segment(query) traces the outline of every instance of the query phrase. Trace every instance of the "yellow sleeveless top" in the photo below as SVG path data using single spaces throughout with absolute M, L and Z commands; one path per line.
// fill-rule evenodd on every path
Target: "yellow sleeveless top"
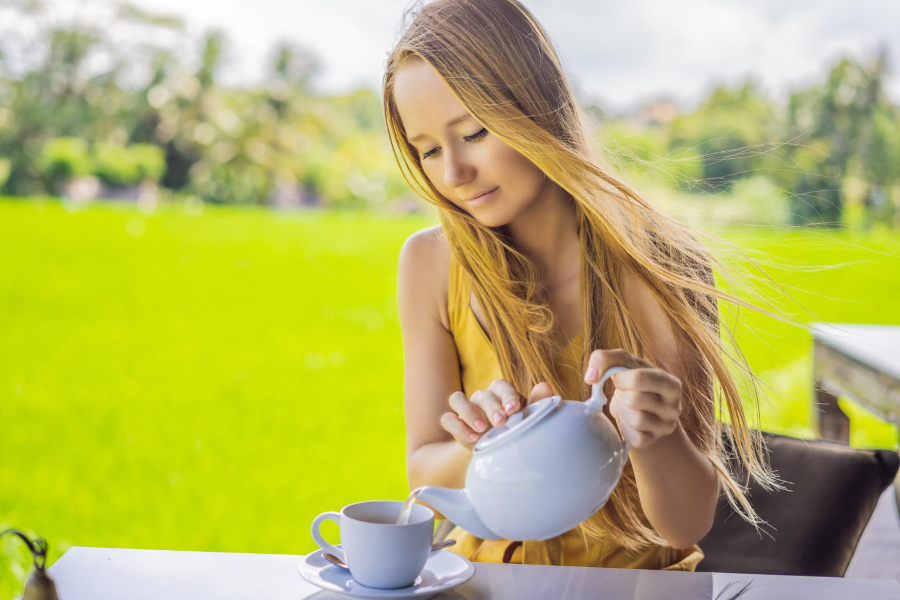
M 447 549 L 475 562 L 554 565 L 694 571 L 704 555 L 697 545 L 684 550 L 661 546 L 652 547 L 637 555 L 629 554 L 611 539 L 593 540 L 587 537 L 579 526 L 557 537 L 542 541 L 482 540 L 456 525 L 446 537 L 457 540 L 457 544 Z M 478 390 L 487 389 L 494 380 L 503 377 L 492 345 L 470 306 L 471 288 L 466 273 L 451 254 L 448 298 L 448 316 L 459 359 L 463 392 L 469 397 Z M 571 378 L 581 379 L 580 333 L 562 351 L 556 359 L 557 375 L 566 382 Z M 576 385 L 567 389 L 577 389 Z

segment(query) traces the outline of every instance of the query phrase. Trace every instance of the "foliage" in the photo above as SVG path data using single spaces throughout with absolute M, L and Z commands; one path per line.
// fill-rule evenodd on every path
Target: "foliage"
M 660 183 L 671 187 L 690 186 L 696 181 L 704 176 L 702 160 L 698 153 L 689 147 L 669 153 L 669 136 L 667 131 L 657 128 L 647 128 L 622 120 L 609 120 L 602 124 L 598 132 L 597 140 L 609 157 L 621 170 L 634 176 L 653 179 Z
M 824 224 L 837 227 L 849 222 L 869 226 L 878 221 L 900 227 L 900 172 L 896 167 L 900 158 L 900 109 L 888 99 L 883 89 L 886 73 L 890 71 L 886 46 L 872 60 L 859 62 L 845 57 L 833 66 L 825 83 L 792 93 L 786 107 L 777 106 L 765 98 L 758 83 L 750 79 L 734 88 L 718 87 L 692 112 L 675 117 L 667 131 L 670 154 L 688 151 L 701 155 L 702 177 L 680 180 L 681 188 L 696 192 L 699 211 L 740 182 L 765 177 L 788 202 L 787 211 L 777 210 L 782 225 Z M 653 155 L 662 156 L 661 133 L 656 133 Z M 631 137 L 629 141 L 641 148 L 643 139 Z M 849 209 L 864 216 L 860 218 L 845 213 Z
M 57 191 L 61 183 L 70 178 L 86 175 L 92 171 L 92 164 L 88 145 L 83 139 L 68 137 L 60 137 L 51 140 L 43 146 L 37 162 L 39 171 L 48 188 Z
M 701 155 L 702 175 L 697 187 L 702 191 L 713 192 L 728 191 L 736 180 L 757 173 L 764 164 L 764 150 L 766 142 L 778 138 L 776 107 L 759 91 L 759 83 L 749 80 L 733 89 L 718 86 L 700 105 L 694 112 L 678 116 L 671 124 L 669 135 L 670 148 Z
M 166 189 L 217 203 L 272 205 L 325 204 L 343 207 L 404 205 L 412 195 L 393 159 L 383 122 L 379 93 L 365 88 L 334 96 L 316 94 L 313 84 L 322 71 L 320 58 L 300 44 L 278 43 L 262 69 L 263 83 L 248 87 L 225 87 L 219 81 L 231 53 L 230 39 L 220 31 L 210 30 L 197 39 L 190 36 L 180 19 L 123 5 L 87 0 L 90 18 L 59 19 L 43 2 L 18 2 L 7 9 L 20 18 L 0 25 L 0 192 L 21 196 L 60 192 L 65 180 L 85 171 L 71 138 L 83 139 L 94 153 L 95 173 L 109 186 L 122 186 L 143 179 L 157 180 Z M 717 85 L 696 108 L 655 125 L 640 115 L 603 119 L 603 108 L 590 103 L 585 110 L 601 116 L 601 128 L 592 135 L 607 151 L 614 162 L 631 176 L 695 194 L 698 205 L 713 204 L 742 180 L 765 177 L 789 199 L 788 222 L 867 225 L 882 221 L 900 227 L 900 109 L 885 96 L 884 81 L 892 66 L 885 47 L 871 59 L 843 58 L 831 67 L 826 82 L 794 91 L 785 107 L 767 98 L 759 81 L 750 78 L 734 86 Z M 158 178 L 158 152 L 164 156 L 164 170 Z
M 0 59 L 0 95 L 8 109 L 0 109 L 0 157 L 9 156 L 9 172 L 0 190 L 13 194 L 58 193 L 61 180 L 75 172 L 59 170 L 52 182 L 39 177 L 37 156 L 48 141 L 58 137 L 79 137 L 94 149 L 95 174 L 111 186 L 129 185 L 144 179 L 158 180 L 170 190 L 191 193 L 216 203 L 269 204 L 284 198 L 346 206 L 379 205 L 409 193 L 389 151 L 377 94 L 367 89 L 333 97 L 321 97 L 312 92 L 311 83 L 321 69 L 319 58 L 301 45 L 282 43 L 275 47 L 262 84 L 250 89 L 224 87 L 217 82 L 229 54 L 229 39 L 220 31 L 207 32 L 198 43 L 187 37 L 181 21 L 124 6 L 117 11 L 94 0 L 92 15 L 105 13 L 108 23 L 55 22 L 42 4 L 18 5 L 22 22 L 30 22 L 33 39 L 24 39 L 17 29 L 0 27 L 0 48 L 7 46 L 10 55 L 26 54 L 44 58 L 17 62 Z M 50 53 L 28 52 L 29 43 L 38 48 L 49 39 Z M 118 31 L 130 31 L 139 41 L 115 38 Z M 112 64 L 107 71 L 96 72 L 95 64 Z M 163 173 L 159 173 L 158 151 L 164 156 Z M 196 66 L 191 67 L 190 55 L 196 55 Z
M 797 162 L 796 168 L 780 171 L 778 175 L 783 184 L 794 190 L 794 221 L 798 224 L 817 222 L 834 225 L 841 225 L 847 197 L 842 181 L 848 175 L 858 175 L 865 183 L 868 195 L 877 189 L 890 189 L 900 183 L 900 173 L 896 168 L 900 154 L 900 109 L 889 100 L 884 91 L 884 82 L 888 67 L 887 47 L 883 45 L 874 61 L 864 65 L 846 58 L 839 61 L 831 70 L 825 84 L 793 93 L 789 99 L 786 134 L 799 145 L 790 154 Z M 900 196 L 893 200 L 900 211 Z M 854 165 L 861 167 L 855 173 L 849 168 Z
M 108 143 L 99 143 L 95 149 L 94 162 L 94 173 L 106 183 L 116 186 L 125 186 L 134 185 L 146 181 L 158 181 L 162 176 L 165 170 L 165 158 L 162 150 L 158 147 L 146 144 L 137 144 L 127 147 L 123 147 Z

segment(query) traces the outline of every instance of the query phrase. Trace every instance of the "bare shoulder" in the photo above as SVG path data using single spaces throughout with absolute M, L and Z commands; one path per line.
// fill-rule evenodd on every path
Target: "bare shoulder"
M 438 280 L 446 282 L 449 272 L 450 249 L 441 227 L 437 225 L 416 232 L 409 236 L 401 248 L 399 262 L 401 269 L 413 271 L 417 278 Z
M 677 353 L 677 348 L 674 330 L 670 319 L 666 313 L 653 288 L 641 277 L 629 269 L 623 269 L 623 276 L 622 283 L 624 300 L 629 312 L 635 320 L 638 326 L 644 333 L 650 343 L 655 349 L 658 355 L 674 358 Z
M 449 258 L 449 248 L 442 229 L 440 225 L 436 225 L 415 232 L 408 237 L 401 250 L 401 257 L 404 252 L 429 253 L 434 256 L 441 253 L 446 253 Z
M 450 263 L 450 249 L 440 224 L 412 233 L 406 240 L 400 250 L 398 266 L 398 278 L 402 293 L 405 288 L 419 300 L 424 301 L 431 306 L 441 321 L 445 328 L 449 329 L 449 320 L 447 313 L 448 286 Z

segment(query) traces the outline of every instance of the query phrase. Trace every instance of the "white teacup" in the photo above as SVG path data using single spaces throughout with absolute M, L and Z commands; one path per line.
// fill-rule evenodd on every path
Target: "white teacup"
M 365 501 L 345 506 L 340 513 L 332 511 L 322 513 L 314 519 L 311 528 L 312 537 L 323 550 L 340 558 L 347 564 L 355 581 L 367 587 L 386 589 L 404 588 L 414 584 L 430 556 L 434 529 L 434 514 L 431 509 L 417 504 L 413 505 L 408 525 L 396 525 L 404 501 Z M 320 532 L 320 524 L 327 519 L 337 522 L 340 528 L 341 548 L 337 548 L 323 539 Z

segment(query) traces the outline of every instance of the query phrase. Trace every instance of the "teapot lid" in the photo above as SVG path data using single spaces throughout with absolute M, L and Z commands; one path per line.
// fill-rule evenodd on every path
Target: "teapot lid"
M 555 410 L 562 402 L 561 396 L 553 396 L 531 403 L 520 411 L 510 416 L 502 426 L 495 427 L 485 434 L 473 447 L 473 453 L 490 450 L 520 435 L 524 432 L 533 427 L 540 421 Z

